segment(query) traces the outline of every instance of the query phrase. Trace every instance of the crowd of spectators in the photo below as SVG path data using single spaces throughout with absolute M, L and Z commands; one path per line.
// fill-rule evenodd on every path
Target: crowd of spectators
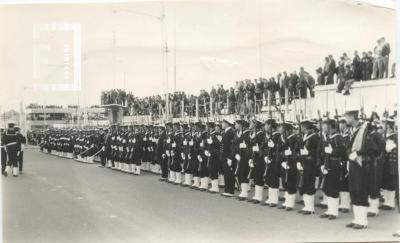
M 373 51 L 363 51 L 360 56 L 359 52 L 356 50 L 352 59 L 348 57 L 347 53 L 343 53 L 338 62 L 336 62 L 332 55 L 325 57 L 325 62 L 323 68 L 319 67 L 316 71 L 317 75 L 317 85 L 328 85 L 337 83 L 337 92 L 345 95 L 349 95 L 351 86 L 354 82 L 365 81 L 380 79 L 389 77 L 389 58 L 391 51 L 389 42 L 388 44 L 383 36 L 382 38 L 378 39 Z M 395 63 L 393 63 L 391 69 L 391 78 L 395 78 Z M 336 76 L 336 82 L 334 81 Z
M 289 103 L 294 99 L 302 99 L 314 96 L 314 89 L 316 85 L 332 85 L 337 84 L 337 92 L 346 95 L 350 94 L 350 88 L 354 82 L 388 78 L 389 74 L 389 56 L 391 51 L 389 43 L 383 37 L 378 40 L 373 51 L 365 51 L 360 54 L 355 50 L 352 59 L 344 52 L 337 63 L 332 55 L 328 55 L 323 66 L 316 69 L 316 79 L 301 66 L 298 71 L 277 73 L 276 77 L 238 80 L 233 87 L 226 88 L 222 85 L 211 86 L 211 91 L 201 90 L 198 96 L 181 92 L 172 93 L 167 96 L 158 95 L 141 98 L 135 96 L 120 89 L 116 89 L 101 92 L 101 104 L 118 104 L 129 107 L 129 115 L 151 115 L 157 117 L 167 112 L 166 97 L 168 97 L 168 112 L 177 118 L 183 114 L 189 116 L 196 116 L 196 100 L 198 100 L 199 116 L 206 116 L 211 114 L 258 114 L 267 103 L 272 105 Z M 395 77 L 395 64 L 392 64 L 391 77 Z M 289 100 L 285 100 L 285 93 L 287 89 Z

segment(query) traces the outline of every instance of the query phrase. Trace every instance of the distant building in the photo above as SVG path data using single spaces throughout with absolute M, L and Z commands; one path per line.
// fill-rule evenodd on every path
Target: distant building
M 66 128 L 73 127 L 96 126 L 108 125 L 109 124 L 107 112 L 105 108 L 97 107 L 98 106 L 93 107 L 83 108 L 76 106 L 70 106 L 66 107 L 58 106 L 47 106 L 31 105 L 26 108 L 25 112 L 26 116 L 26 129 L 31 130 L 53 128 Z

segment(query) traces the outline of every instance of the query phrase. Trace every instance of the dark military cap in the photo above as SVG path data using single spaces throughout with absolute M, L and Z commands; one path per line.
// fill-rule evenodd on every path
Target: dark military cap
M 15 127 L 15 123 L 8 123 L 8 128 L 14 128 Z
M 322 122 L 322 123 L 327 124 L 331 127 L 335 128 L 337 124 L 336 120 L 334 119 L 324 119 Z
M 233 121 L 229 119 L 223 119 L 222 122 L 227 124 L 231 126 L 233 125 Z
M 240 118 L 241 119 L 236 119 L 235 122 L 236 123 L 240 125 L 244 126 L 246 122 L 245 120 Z
M 293 130 L 295 128 L 293 123 L 288 121 L 284 121 L 286 122 L 282 122 L 278 124 L 281 126 L 286 130 Z
M 213 128 L 214 128 L 216 124 L 215 123 L 214 121 L 210 121 L 206 123 L 208 127 Z
M 270 125 L 272 127 L 277 127 L 277 123 L 275 119 L 270 118 L 266 120 L 265 123 L 266 124 Z
M 359 116 L 359 110 L 349 110 L 344 113 L 345 117 L 347 115 L 349 115 L 357 117 Z
M 255 126 L 259 127 L 264 123 L 262 121 L 256 118 L 251 119 L 252 123 L 253 122 Z

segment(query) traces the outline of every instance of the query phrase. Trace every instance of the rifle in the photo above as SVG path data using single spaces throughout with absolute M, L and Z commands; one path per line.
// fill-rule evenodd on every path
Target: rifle
M 287 136 L 286 129 L 285 130 L 285 126 L 284 124 L 282 127 L 282 136 L 284 141 L 283 141 L 282 145 L 287 142 L 286 140 Z M 284 183 L 287 183 L 288 179 L 288 169 L 285 168 L 284 171 Z M 284 113 L 281 113 L 281 117 L 283 124 L 285 123 L 285 118 Z M 277 153 L 277 158 L 279 154 L 280 153 Z M 281 149 L 277 150 L 277 152 L 281 151 L 279 150 Z M 288 160 L 289 160 L 289 158 L 287 158 Z M 289 143 L 288 146 L 289 148 Z M 287 161 L 287 162 L 288 163 L 289 161 Z
M 321 134 L 321 140 L 320 145 L 323 145 L 323 139 L 322 124 L 322 120 L 321 116 L 320 111 L 318 111 L 319 123 L 320 130 Z M 324 171 L 325 169 L 329 171 L 329 154 L 326 154 L 325 152 L 324 161 Z M 329 137 L 330 135 L 330 125 L 328 122 L 328 131 L 326 135 L 326 142 L 328 146 L 330 143 Z M 322 173 L 322 178 L 320 186 L 321 190 L 323 188 L 326 177 L 326 175 Z M 326 114 L 328 121 L 329 119 L 329 113 L 327 110 Z
M 255 155 L 254 151 L 252 151 L 252 155 L 251 159 L 253 162 L 253 167 L 251 167 L 248 174 L 247 179 L 250 179 L 253 171 L 255 160 Z M 255 137 L 251 139 L 254 139 L 256 138 L 256 127 L 255 124 L 253 130 L 254 136 Z M 252 143 L 250 144 L 253 144 L 253 140 Z M 252 147 L 254 147 L 253 145 Z
M 302 160 L 302 154 L 301 156 L 300 154 L 298 163 L 299 162 L 303 168 L 302 170 L 298 170 L 297 178 L 297 182 L 298 188 L 302 188 L 304 184 L 304 164 Z M 303 148 L 303 139 L 301 137 L 302 133 L 301 128 L 301 123 L 299 115 L 296 115 L 296 119 L 298 122 L 299 127 L 300 143 L 300 148 Z

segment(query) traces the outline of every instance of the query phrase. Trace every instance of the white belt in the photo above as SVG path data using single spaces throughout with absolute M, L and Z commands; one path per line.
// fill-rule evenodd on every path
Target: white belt
M 14 142 L 6 144 L 6 146 L 17 145 L 17 142 Z

